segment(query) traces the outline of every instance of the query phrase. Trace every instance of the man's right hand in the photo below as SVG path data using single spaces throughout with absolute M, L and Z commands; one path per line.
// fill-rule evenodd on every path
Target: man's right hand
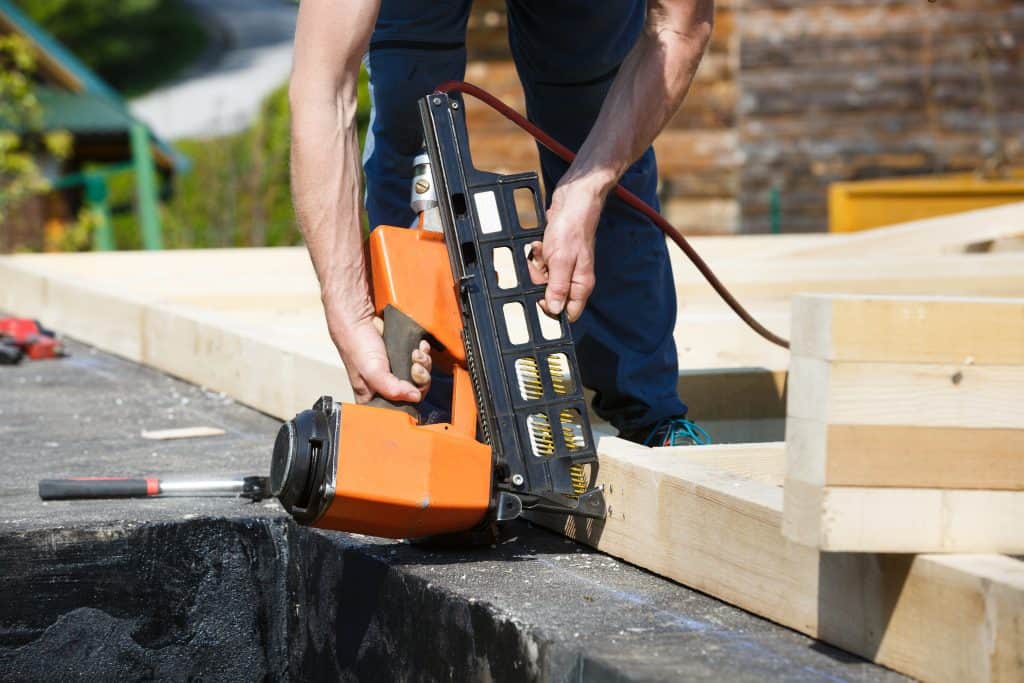
M 399 379 L 391 371 L 382 335 L 382 320 L 370 314 L 350 324 L 330 325 L 332 338 L 341 353 L 357 403 L 365 403 L 378 395 L 393 401 L 420 402 L 429 389 L 432 363 L 429 343 L 424 340 L 420 342 L 419 348 L 412 352 L 412 382 Z

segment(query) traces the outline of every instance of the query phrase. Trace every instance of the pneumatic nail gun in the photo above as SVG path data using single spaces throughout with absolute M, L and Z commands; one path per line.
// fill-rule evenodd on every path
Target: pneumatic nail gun
M 429 94 L 418 102 L 427 152 L 416 161 L 412 207 L 419 212 L 419 228 L 379 227 L 369 237 L 372 294 L 377 313 L 383 317 L 385 345 L 393 374 L 407 380 L 411 375 L 411 353 L 423 338 L 431 340 L 435 371 L 451 375 L 450 420 L 423 425 L 416 405 L 390 402 L 379 397 L 366 404 L 339 403 L 327 395 L 281 427 L 273 448 L 271 491 L 298 522 L 316 527 L 398 538 L 419 538 L 483 529 L 519 516 L 524 510 L 556 511 L 603 518 L 607 512 L 602 490 L 594 485 L 598 460 L 565 311 L 553 318 L 539 308 L 545 286 L 532 284 L 527 265 L 528 245 L 541 238 L 544 222 L 536 173 L 501 175 L 475 170 L 470 159 L 464 111 L 459 95 Z M 529 191 L 537 218 L 535 226 L 522 226 L 515 205 L 515 190 Z

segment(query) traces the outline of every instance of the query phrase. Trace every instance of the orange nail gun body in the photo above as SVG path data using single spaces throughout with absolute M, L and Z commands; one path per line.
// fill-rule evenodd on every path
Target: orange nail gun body
M 339 452 L 334 500 L 316 526 L 390 537 L 412 537 L 433 535 L 472 528 L 484 518 L 491 500 L 491 452 L 489 446 L 476 440 L 477 411 L 461 338 L 461 322 L 447 253 L 440 232 L 382 226 L 371 233 L 369 243 L 374 302 L 379 315 L 384 315 L 387 306 L 393 306 L 420 324 L 444 351 L 434 353 L 437 366 L 450 368 L 453 376 L 452 422 L 418 426 L 416 418 L 400 410 L 351 404 L 341 406 Z
M 369 256 L 374 304 L 384 321 L 384 340 L 394 375 L 410 378 L 412 351 L 424 337 L 431 341 L 435 371 L 452 374 L 450 422 L 420 425 L 416 405 L 391 403 L 378 397 L 366 405 L 340 404 L 327 396 L 283 425 L 275 442 L 271 476 L 272 491 L 298 522 L 323 528 L 400 538 L 413 538 L 468 531 L 518 516 L 523 509 L 555 510 L 604 517 L 605 509 L 602 491 L 594 486 L 596 456 L 565 314 L 543 326 L 536 303 L 544 289 L 529 282 L 523 247 L 538 236 L 537 228 L 528 233 L 513 215 L 512 190 L 529 186 L 535 197 L 539 189 L 535 173 L 503 177 L 474 170 L 469 161 L 464 116 L 456 98 L 432 94 L 419 103 L 430 162 L 418 166 L 413 205 L 420 211 L 420 229 L 379 226 L 369 237 Z M 504 247 L 523 261 L 515 264 L 515 285 L 499 282 L 493 254 Z M 509 305 L 524 312 L 522 329 L 514 332 L 507 314 Z M 444 232 L 425 229 L 428 213 Z M 417 194 L 430 196 L 417 207 Z

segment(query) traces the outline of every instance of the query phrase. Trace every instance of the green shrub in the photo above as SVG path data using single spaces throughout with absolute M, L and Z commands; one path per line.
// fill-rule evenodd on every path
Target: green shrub
M 173 197 L 163 206 L 164 242 L 170 248 L 295 245 L 302 242 L 291 203 L 289 176 L 290 115 L 286 85 L 271 93 L 262 105 L 258 118 L 249 128 L 238 134 L 203 140 L 180 140 L 174 145 L 191 159 L 192 169 L 176 178 Z M 119 247 L 130 248 L 139 246 L 133 215 L 115 217 L 115 229 Z M 366 73 L 362 72 L 360 81 L 358 120 L 360 146 L 364 140 L 369 118 L 369 98 Z M 112 179 L 112 196 L 130 202 L 131 176 L 125 173 L 125 179 Z
M 32 89 L 32 78 L 36 68 L 35 54 L 26 40 L 18 35 L 0 35 L 0 223 L 4 222 L 5 214 L 21 202 L 50 189 L 50 184 L 40 167 L 40 160 L 49 158 L 58 161 L 68 157 L 72 144 L 71 136 L 65 131 L 42 131 L 43 110 Z

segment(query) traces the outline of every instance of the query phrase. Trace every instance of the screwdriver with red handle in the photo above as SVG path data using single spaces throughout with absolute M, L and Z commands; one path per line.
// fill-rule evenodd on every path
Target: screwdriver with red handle
M 39 495 L 42 500 L 62 500 L 132 498 L 214 496 L 247 498 L 255 502 L 271 496 L 268 476 L 246 476 L 245 477 L 166 479 L 155 477 L 79 477 L 59 479 L 44 479 L 39 481 Z

